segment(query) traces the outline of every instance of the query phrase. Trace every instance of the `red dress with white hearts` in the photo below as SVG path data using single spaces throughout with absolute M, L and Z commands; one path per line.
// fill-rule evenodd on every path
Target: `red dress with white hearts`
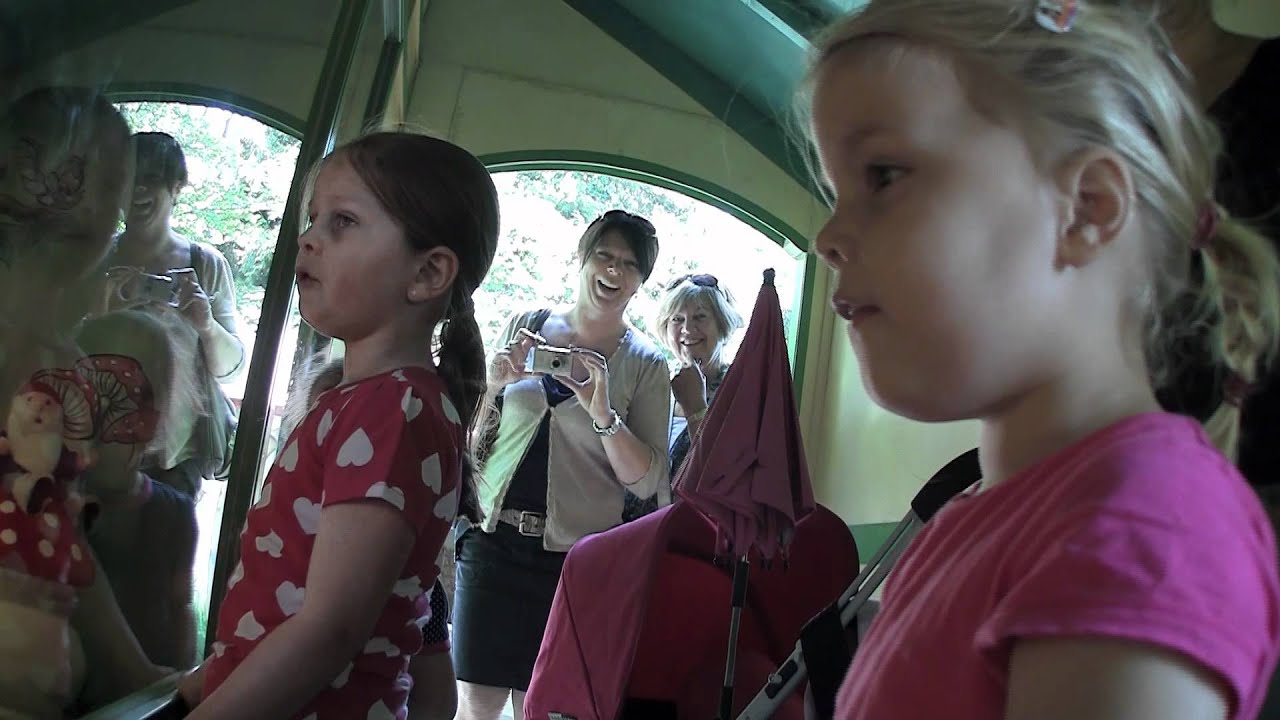
M 405 718 L 409 688 L 408 661 L 423 645 L 422 626 L 429 617 L 429 591 L 438 575 L 437 556 L 457 512 L 464 431 L 440 377 L 423 368 L 405 368 L 325 392 L 288 440 L 269 473 L 259 501 L 250 512 L 241 539 L 241 560 L 233 573 L 219 614 L 213 655 L 206 661 L 204 695 L 212 693 L 263 638 L 300 609 L 305 600 L 306 577 L 321 507 L 371 498 L 396 506 L 414 528 L 417 538 L 409 559 L 366 645 L 324 691 L 294 716 L 311 720 L 330 718 Z

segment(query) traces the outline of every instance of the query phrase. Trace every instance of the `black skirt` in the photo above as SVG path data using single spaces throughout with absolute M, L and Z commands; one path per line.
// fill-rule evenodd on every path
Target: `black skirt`
M 457 679 L 475 684 L 524 691 L 528 688 L 556 591 L 565 554 L 544 550 L 541 537 L 524 537 L 511 525 L 500 522 L 492 535 L 474 527 L 465 530 L 456 541 L 457 563 L 455 601 L 453 611 L 453 642 L 452 657 Z

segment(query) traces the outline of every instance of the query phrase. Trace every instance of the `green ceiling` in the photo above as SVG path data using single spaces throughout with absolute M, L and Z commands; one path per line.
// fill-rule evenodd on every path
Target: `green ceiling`
M 0 0 L 0 80 L 16 75 L 20 69 L 35 66 L 62 53 L 79 48 L 97 39 L 148 20 L 167 11 L 188 4 L 194 0 Z
M 794 94 L 804 75 L 810 46 L 808 39 L 834 18 L 864 5 L 864 0 L 564 0 L 567 4 L 624 45 L 682 89 L 800 183 L 812 188 L 805 164 L 791 132 Z
M 865 0 L 562 0 L 638 55 L 802 184 L 809 185 L 804 161 L 789 132 L 794 93 L 806 65 L 810 37 L 835 16 L 855 9 Z M 181 0 L 0 0 L 0 78 L 98 38 L 193 1 Z

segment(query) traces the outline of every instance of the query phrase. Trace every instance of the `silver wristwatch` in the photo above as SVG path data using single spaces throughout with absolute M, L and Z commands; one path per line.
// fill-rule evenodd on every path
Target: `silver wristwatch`
M 623 427 L 623 421 L 616 411 L 612 411 L 612 418 L 611 422 L 608 426 L 602 427 L 592 418 L 592 426 L 595 433 L 601 437 L 609 437 L 614 435 Z

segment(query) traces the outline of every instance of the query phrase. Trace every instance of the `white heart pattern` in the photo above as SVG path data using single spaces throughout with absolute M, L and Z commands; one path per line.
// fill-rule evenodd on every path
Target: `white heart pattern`
M 286 617 L 294 615 L 301 609 L 305 596 L 305 587 L 301 588 L 296 586 L 291 581 L 284 581 L 276 590 L 275 595 L 278 605 Z
M 295 438 L 287 447 L 283 454 L 280 456 L 279 466 L 288 472 L 293 472 L 296 468 L 299 456 L 299 452 L 296 439 Z
M 269 481 L 262 486 L 259 499 L 255 506 L 259 508 L 265 507 L 269 504 L 271 496 L 272 485 Z
M 340 689 L 346 685 L 353 669 L 353 663 L 349 663 L 335 678 L 331 685 L 334 689 Z
M 440 494 L 442 487 L 442 474 L 440 457 L 438 453 L 434 453 L 422 461 L 421 466 L 421 475 L 423 483 L 436 494 Z
M 332 428 L 334 421 L 334 414 L 332 409 L 327 409 L 317 425 L 317 434 L 316 436 L 317 446 L 323 445 L 325 439 Z
M 281 557 L 283 546 L 283 540 L 272 530 L 268 535 L 255 538 L 255 546 L 259 551 L 267 553 L 270 556 L 277 559 Z
M 381 699 L 371 707 L 366 716 L 366 720 L 394 720 L 395 716 Z
M 363 649 L 364 654 L 382 654 L 388 657 L 394 657 L 400 654 L 399 648 L 390 642 L 387 637 L 380 636 L 371 638 Z
M 233 571 L 233 572 L 228 581 L 228 589 L 233 588 L 244 576 L 244 568 L 242 562 L 238 562 Z
M 252 641 L 256 640 L 265 633 L 265 629 L 256 619 L 251 611 L 246 613 L 239 621 L 235 633 L 236 636 Z
M 366 497 L 371 498 L 382 499 L 393 505 L 399 510 L 403 511 L 405 506 L 405 499 L 403 491 L 398 488 L 387 486 L 385 482 L 380 481 L 370 486 L 366 493 Z
M 450 492 L 440 498 L 434 508 L 434 512 L 435 516 L 448 522 L 452 522 L 456 516 L 458 505 L 458 488 L 455 486 Z
M 402 578 L 398 580 L 393 589 L 393 594 L 397 596 L 412 600 L 418 597 L 424 592 L 419 578 L 415 575 L 408 578 Z
M 392 377 L 397 380 L 401 382 L 408 382 L 403 370 L 397 370 L 392 373 Z
M 456 408 L 446 394 L 441 393 L 441 405 L 443 413 L 448 420 L 455 424 L 460 424 L 460 417 Z
M 224 643 L 220 642 L 215 642 L 212 646 L 212 650 L 213 654 L 217 657 L 222 657 L 225 653 L 227 647 Z
M 313 502 L 303 496 L 295 499 L 293 506 L 293 511 L 301 529 L 308 535 L 315 535 L 317 532 L 319 515 L 321 510 L 321 505 Z
M 373 458 L 373 449 L 370 439 L 362 428 L 357 428 L 343 444 L 339 450 L 337 457 L 337 466 L 346 467 L 350 466 L 361 467 L 367 464 Z
M 420 413 L 423 407 L 423 402 L 413 394 L 411 387 L 407 387 L 401 402 L 401 408 L 404 413 L 407 422 L 413 421 Z

